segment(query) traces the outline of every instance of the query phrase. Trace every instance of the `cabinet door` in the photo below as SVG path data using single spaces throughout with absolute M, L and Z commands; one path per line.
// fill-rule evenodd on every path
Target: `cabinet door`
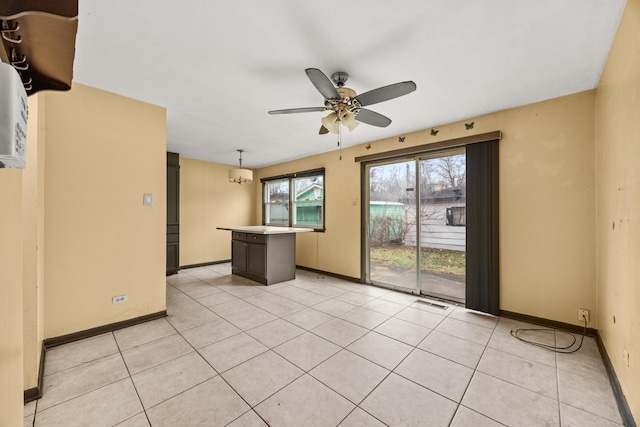
M 178 266 L 179 252 L 179 247 L 177 242 L 175 243 L 167 243 L 166 248 L 166 275 L 174 274 L 178 272 L 179 264 Z
M 180 177 L 179 155 L 176 153 L 167 153 L 167 170 L 166 174 L 167 182 L 167 192 L 166 196 L 167 208 L 167 240 L 166 276 L 177 273 L 179 268 L 179 199 Z
M 266 277 L 266 245 L 263 244 L 247 243 L 247 272 L 261 277 Z
M 247 267 L 247 250 L 246 243 L 242 241 L 236 240 L 232 240 L 232 268 L 237 269 L 242 271 L 246 271 Z

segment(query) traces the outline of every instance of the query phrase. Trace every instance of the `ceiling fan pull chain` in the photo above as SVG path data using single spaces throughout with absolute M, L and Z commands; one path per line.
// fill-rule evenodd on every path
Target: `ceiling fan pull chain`
M 341 137 L 341 127 L 339 124 L 338 129 L 338 139 L 339 155 L 339 159 L 341 162 L 342 158 L 342 154 Z

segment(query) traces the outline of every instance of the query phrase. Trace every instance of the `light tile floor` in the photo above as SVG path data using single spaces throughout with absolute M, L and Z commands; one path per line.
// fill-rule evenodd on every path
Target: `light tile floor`
M 186 270 L 167 278 L 167 317 L 48 350 L 42 398 L 25 406 L 24 426 L 257 426 L 500 426 L 617 426 L 622 422 L 595 340 L 587 337 L 581 350 L 574 354 L 557 354 L 521 343 L 509 335 L 512 329 L 533 326 L 504 318 L 490 317 L 448 304 L 445 310 L 416 302 L 417 297 L 298 270 L 296 280 L 266 287 L 230 274 L 229 263 Z M 564 343 L 567 337 L 555 332 L 532 332 L 528 336 L 547 343 Z

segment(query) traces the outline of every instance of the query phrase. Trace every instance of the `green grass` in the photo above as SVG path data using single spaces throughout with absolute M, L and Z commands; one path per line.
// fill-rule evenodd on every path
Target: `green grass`
M 422 248 L 420 265 L 421 271 L 452 274 L 459 275 L 465 275 L 465 252 L 441 249 L 427 248 Z M 415 268 L 416 262 L 416 248 L 409 246 L 386 245 L 379 247 L 371 248 L 370 253 L 371 260 L 381 261 L 386 265 L 392 267 Z

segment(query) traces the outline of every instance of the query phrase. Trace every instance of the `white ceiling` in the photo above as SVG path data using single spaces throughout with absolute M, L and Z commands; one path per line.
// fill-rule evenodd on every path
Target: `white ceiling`
M 328 76 L 337 71 L 345 71 L 352 75 L 347 85 L 359 93 L 396 82 L 412 80 L 417 84 L 417 92 L 369 107 L 394 121 L 385 129 L 362 124 L 351 133 L 343 132 L 342 145 L 348 146 L 415 131 L 597 87 L 626 0 L 402 0 L 394 2 L 378 0 L 355 0 L 328 2 L 285 0 L 208 1 L 202 0 L 79 0 L 80 8 L 73 81 L 167 107 L 167 149 L 186 157 L 237 165 L 237 148 L 245 149 L 244 166 L 261 167 L 336 149 L 337 135 L 318 135 L 322 112 L 269 116 L 267 110 L 323 105 L 323 99 L 305 75 L 305 68 L 319 68 Z

